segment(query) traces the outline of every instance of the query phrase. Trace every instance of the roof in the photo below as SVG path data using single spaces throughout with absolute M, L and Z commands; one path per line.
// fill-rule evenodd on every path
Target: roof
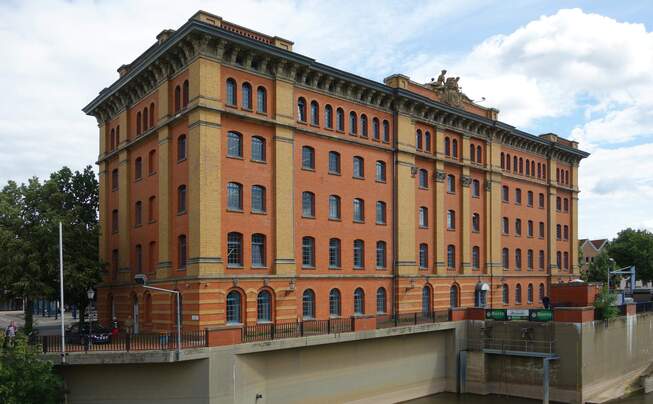
M 596 251 L 600 251 L 606 245 L 609 240 L 607 239 L 598 239 L 594 240 L 584 239 L 579 239 L 579 246 L 583 246 L 587 243 L 589 243 Z

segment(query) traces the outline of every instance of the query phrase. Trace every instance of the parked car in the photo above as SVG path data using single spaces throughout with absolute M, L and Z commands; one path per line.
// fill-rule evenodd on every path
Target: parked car
M 87 322 L 81 327 L 79 322 L 78 322 L 71 325 L 66 332 L 66 339 L 67 343 L 76 344 L 82 344 L 89 340 L 94 344 L 106 344 L 111 342 L 111 336 L 112 338 L 111 330 L 102 326 L 96 322 L 93 322 L 91 328 L 91 324 Z

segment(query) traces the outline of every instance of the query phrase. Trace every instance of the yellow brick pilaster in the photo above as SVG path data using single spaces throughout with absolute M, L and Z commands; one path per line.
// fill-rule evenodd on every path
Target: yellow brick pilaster
M 106 129 L 107 127 L 105 123 L 103 123 L 99 125 L 99 156 L 100 158 L 104 157 L 104 155 L 106 151 Z
M 440 128 L 434 128 L 435 144 L 435 150 L 437 158 L 435 163 L 434 186 L 435 190 L 434 199 L 434 243 L 433 252 L 435 269 L 437 273 L 441 273 L 446 270 L 445 263 L 444 240 L 445 229 L 446 223 L 444 201 L 445 190 L 444 179 L 445 181 L 444 164 L 442 158 L 444 158 L 444 133 Z
M 571 184 L 573 188 L 571 199 L 570 216 L 570 229 L 569 242 L 571 243 L 570 254 L 572 274 L 580 274 L 578 243 L 578 164 L 573 164 L 571 168 Z
M 189 67 L 189 96 L 191 111 L 188 117 L 189 134 L 188 139 L 188 197 L 189 201 L 188 218 L 188 255 L 187 272 L 189 276 L 202 276 L 220 274 L 224 271 L 221 237 L 221 198 L 222 194 L 220 162 L 221 158 L 222 142 L 221 113 L 204 107 L 208 104 L 214 105 L 219 97 L 220 67 L 218 63 L 199 57 Z
M 417 171 L 415 165 L 415 123 L 407 116 L 399 114 L 397 118 L 397 141 L 399 150 L 397 154 L 397 200 L 396 204 L 397 228 L 397 269 L 400 276 L 417 275 L 416 250 L 416 188 L 415 179 Z
M 472 268 L 471 264 L 471 204 L 470 200 L 471 196 L 471 191 L 470 187 L 472 179 L 470 175 L 470 170 L 468 166 L 464 166 L 462 169 L 461 186 L 461 208 L 462 212 L 461 229 L 461 261 L 463 273 L 471 273 Z M 463 153 L 463 156 L 468 155 L 467 153 Z
M 494 275 L 502 268 L 501 255 L 502 248 L 501 239 L 501 213 L 502 205 L 501 196 L 502 176 L 500 166 L 500 160 L 501 146 L 495 142 L 489 141 L 486 144 L 486 160 L 488 164 L 489 171 L 486 172 L 485 185 L 485 203 L 486 209 L 485 228 L 487 244 L 486 261 L 487 273 Z
M 131 254 L 130 241 L 130 173 L 130 168 L 129 153 L 127 149 L 122 149 L 119 154 L 119 190 L 118 188 L 119 210 L 119 280 L 127 282 L 130 278 L 130 258 Z
M 158 204 L 157 209 L 158 215 L 157 219 L 158 223 L 158 258 L 159 260 L 156 271 L 156 279 L 164 279 L 168 277 L 172 264 L 170 254 L 170 225 L 171 221 L 170 212 L 170 180 L 171 176 L 170 157 L 170 150 L 171 146 L 169 128 L 165 126 L 158 129 L 158 169 L 158 196 L 157 200 Z M 164 119 L 165 116 L 159 119 Z
M 99 237 L 99 256 L 101 261 L 108 262 L 110 257 L 107 254 L 107 244 L 109 237 L 109 228 L 107 225 L 107 201 L 108 197 L 107 192 L 107 163 L 103 161 L 99 163 L 98 171 L 99 170 L 98 180 L 99 184 L 99 226 L 100 230 Z
M 294 125 L 294 88 L 292 82 L 277 78 L 275 82 L 275 119 L 280 124 L 275 127 L 274 148 L 275 153 L 274 176 L 275 222 L 275 248 L 274 273 L 280 275 L 296 275 L 295 244 L 302 240 L 295 240 L 294 223 L 294 131 L 289 126 Z
M 556 175 L 557 163 L 555 159 L 549 157 L 548 162 L 548 171 L 547 175 L 548 179 L 548 194 L 547 219 L 548 223 L 547 236 L 547 245 L 549 265 L 548 266 L 548 270 L 550 274 L 557 273 L 560 269 L 557 265 L 557 258 L 556 254 L 557 250 L 556 237 L 556 218 L 557 214 L 556 207 L 557 188 Z

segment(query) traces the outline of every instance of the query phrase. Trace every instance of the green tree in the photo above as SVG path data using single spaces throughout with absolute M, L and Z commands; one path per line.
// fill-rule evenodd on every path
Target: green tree
M 100 280 L 101 263 L 98 256 L 98 184 L 90 165 L 81 172 L 73 172 L 66 167 L 52 174 L 42 185 L 37 178 L 30 179 L 27 184 L 18 185 L 14 182 L 9 182 L 0 193 L 0 285 L 12 296 L 25 298 L 25 332 L 30 333 L 33 325 L 32 314 L 33 300 L 43 297 L 51 299 L 59 297 L 59 234 L 58 230 L 59 222 L 63 224 L 65 303 L 79 305 L 82 313 L 88 304 L 86 291 Z
M 601 282 L 607 284 L 608 275 L 608 271 L 612 269 L 612 263 L 606 249 L 602 249 L 598 255 L 594 257 L 593 261 L 589 263 L 588 269 L 583 275 L 584 280 L 588 282 Z
M 63 380 L 54 372 L 52 362 L 45 360 L 35 347 L 28 344 L 26 338 L 19 334 L 15 338 L 13 347 L 6 347 L 0 353 L 0 402 L 6 404 L 57 404 L 63 402 Z
M 646 230 L 637 230 L 629 228 L 620 231 L 615 239 L 611 241 L 608 247 L 608 255 L 613 258 L 619 268 L 635 265 L 637 272 L 637 279 L 644 281 L 653 281 L 653 233 Z

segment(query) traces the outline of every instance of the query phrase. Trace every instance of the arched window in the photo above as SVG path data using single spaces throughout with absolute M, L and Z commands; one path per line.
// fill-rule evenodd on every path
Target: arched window
M 228 266 L 235 267 L 243 267 L 243 241 L 242 234 L 237 232 L 229 232 L 227 238 L 227 262 Z
M 535 162 L 533 161 L 531 161 L 531 175 L 535 176 Z
M 515 266 L 516 270 L 521 270 L 522 266 L 522 253 L 520 248 L 516 248 L 518 249 L 515 249 Z
M 175 88 L 174 93 L 174 109 L 175 113 L 179 112 L 181 109 L 181 88 L 178 84 Z
M 264 186 L 258 185 L 253 185 L 251 191 L 251 211 L 258 213 L 264 213 L 266 210 L 266 191 Z
M 386 206 L 385 202 L 381 201 L 377 201 L 376 206 L 376 224 L 385 224 L 386 222 Z
M 477 163 L 482 164 L 483 161 L 482 156 L 482 148 L 479 144 L 477 147 L 476 153 L 477 153 L 476 161 Z
M 386 313 L 386 290 L 382 287 L 381 287 L 377 289 L 376 298 L 376 313 L 378 314 L 382 314 Z
M 500 157 L 500 165 L 501 169 L 505 169 L 505 156 L 504 152 L 501 152 Z
M 304 98 L 300 97 L 297 102 L 297 116 L 299 121 L 306 122 L 306 102 Z
M 510 171 L 511 167 L 511 159 L 510 154 L 507 154 L 506 157 L 506 170 L 509 171 Z
M 154 125 L 155 106 L 154 103 L 151 103 L 150 106 L 149 125 L 149 127 L 153 127 Z
M 450 306 L 451 308 L 455 308 L 459 306 L 459 293 L 458 286 L 456 285 L 452 285 L 450 289 Z
M 187 255 L 187 246 L 186 237 L 185 235 L 181 235 L 179 236 L 178 237 L 178 268 L 184 268 L 186 267 Z
M 266 160 L 266 142 L 264 138 L 257 136 L 253 136 L 251 142 L 251 146 L 252 160 L 262 162 Z
M 365 311 L 364 306 L 364 292 L 362 288 L 357 288 L 354 293 L 354 315 L 363 315 Z
M 515 156 L 513 158 L 513 171 L 514 173 L 518 172 L 519 165 L 518 162 L 518 158 L 519 157 Z
M 444 142 L 444 151 L 446 156 L 451 156 L 451 142 L 449 137 L 445 137 Z
M 475 269 L 479 269 L 480 267 L 480 249 L 477 245 L 472 248 L 472 268 Z
M 149 108 L 145 107 L 143 113 L 143 129 L 145 132 L 148 128 L 149 120 L 149 116 L 148 109 Z
M 329 268 L 341 268 L 341 244 L 340 240 L 336 238 L 329 239 Z
M 429 131 L 425 131 L 424 138 L 424 143 L 425 151 L 430 152 L 431 150 L 431 135 Z
M 542 270 L 544 269 L 545 263 L 545 255 L 544 250 L 540 250 L 539 253 L 539 260 L 538 258 L 539 264 L 539 269 Z
M 331 317 L 339 317 L 341 314 L 341 302 L 340 291 L 337 289 L 332 289 L 329 293 L 329 312 Z
M 308 289 L 303 292 L 302 299 L 302 309 L 303 319 L 315 319 L 315 294 L 312 289 Z
M 387 181 L 386 180 L 386 167 L 385 162 L 381 161 L 377 161 L 376 164 L 376 181 L 383 182 Z
M 472 182 L 472 197 L 476 197 L 476 198 L 480 197 L 480 181 L 475 179 Z
M 110 150 L 114 150 L 116 146 L 115 129 L 111 129 L 110 134 Z
M 247 110 L 251 110 L 252 108 L 252 88 L 250 84 L 248 83 L 243 83 L 242 86 L 242 108 Z
M 319 126 L 319 106 L 317 102 L 318 101 L 313 100 L 310 105 L 311 115 L 311 124 L 317 126 Z
M 150 175 L 155 174 L 156 172 L 157 163 L 156 154 L 156 150 L 150 150 L 149 154 L 148 155 L 148 170 Z
M 186 186 L 184 185 L 180 185 L 177 190 L 178 196 L 178 207 L 177 211 L 178 213 L 182 213 L 186 211 Z
M 364 176 L 364 160 L 362 157 L 358 156 L 354 156 L 353 161 L 353 176 L 357 178 L 363 178 Z
M 474 144 L 470 144 L 469 146 L 470 152 L 470 157 L 469 157 L 472 162 L 475 162 L 476 158 L 475 157 L 475 148 Z
M 521 223 L 521 219 L 517 218 L 515 221 L 515 235 L 517 236 L 521 236 L 521 230 L 522 228 Z
M 345 127 L 344 118 L 344 110 L 341 108 L 337 108 L 336 113 L 336 127 L 338 131 L 340 131 L 344 132 L 344 125 Z
M 421 168 L 418 172 L 418 186 L 425 189 L 428 188 L 428 174 L 427 170 Z
M 330 151 L 329 154 L 329 165 L 328 169 L 330 174 L 340 174 L 341 170 L 340 158 L 340 154 L 339 153 L 334 151 Z
M 134 165 L 135 179 L 136 180 L 138 180 L 142 178 L 142 158 L 140 157 L 136 158 Z
M 142 250 L 142 246 L 138 243 L 135 247 L 135 254 L 134 258 L 135 264 L 135 270 L 137 274 L 141 274 L 142 272 L 142 256 L 143 258 Z
M 353 262 L 354 268 L 360 269 L 364 267 L 365 250 L 364 245 L 364 241 L 359 239 L 354 240 L 353 247 Z
M 519 173 L 522 174 L 524 173 L 523 164 L 523 158 L 520 157 L 519 160 Z
M 447 176 L 447 192 L 451 193 L 455 193 L 456 191 L 455 180 L 455 176 L 450 174 L 448 175 Z
M 251 263 L 252 267 L 266 267 L 266 248 L 265 244 L 266 239 L 265 235 L 256 233 L 251 235 Z
M 429 264 L 428 263 L 428 245 L 425 243 L 421 243 L 419 246 L 419 268 L 422 269 L 428 269 Z
M 455 246 L 453 245 L 448 245 L 447 250 L 447 264 L 448 268 L 452 269 L 456 267 L 456 261 Z
M 354 111 L 350 111 L 349 118 L 349 133 L 353 135 L 357 134 L 357 116 L 355 112 Z
M 432 312 L 432 292 L 431 287 L 427 285 L 423 287 L 422 292 L 422 313 L 424 314 L 428 314 Z
M 242 185 L 238 183 L 230 182 L 227 186 L 227 205 L 228 209 L 233 210 L 238 210 L 238 211 L 242 210 L 243 205 L 242 202 Z
M 428 226 L 428 208 L 426 207 L 420 207 L 419 210 L 418 217 L 418 221 L 419 227 L 423 228 L 427 228 Z
M 533 255 L 533 251 L 532 249 L 528 249 L 527 252 L 527 268 L 530 272 L 533 268 L 533 263 L 534 259 Z
M 509 303 L 509 287 L 507 284 L 503 284 L 502 289 L 502 302 L 504 305 L 508 305 Z
M 187 107 L 189 103 L 189 81 L 185 80 L 183 83 L 182 97 L 182 101 L 183 109 Z
M 315 152 L 313 148 L 309 146 L 303 146 L 302 149 L 302 168 L 312 170 L 316 169 L 315 168 Z
M 477 213 L 473 213 L 472 218 L 472 231 L 475 232 L 480 232 L 480 215 Z
M 364 202 L 363 200 L 359 198 L 355 198 L 353 201 L 353 220 L 357 222 L 363 222 L 364 220 Z
M 453 210 L 448 210 L 447 213 L 447 229 L 449 230 L 453 230 L 456 228 L 455 211 Z
M 177 142 L 177 161 L 181 161 L 186 159 L 187 157 L 187 152 L 186 135 L 183 134 L 178 137 Z
M 257 89 L 257 112 L 262 113 L 266 113 L 267 111 L 267 93 L 265 88 L 261 86 L 260 85 Z
M 135 220 L 135 226 L 141 226 L 142 224 L 142 202 L 138 200 L 135 204 L 135 217 L 134 222 Z
M 315 268 L 315 239 L 311 237 L 302 237 L 302 267 Z
M 539 301 L 542 301 L 545 295 L 545 287 L 543 283 L 540 283 L 539 286 Z
M 502 265 L 504 269 L 508 269 L 509 267 L 509 249 L 507 248 L 503 248 L 502 251 Z
M 315 197 L 314 193 L 308 191 L 302 192 L 302 216 L 311 218 L 315 216 Z
M 339 196 L 335 195 L 330 195 L 329 198 L 329 218 L 332 219 L 340 219 L 341 215 L 341 200 Z
M 137 135 L 140 134 L 141 134 L 142 123 L 141 119 L 142 116 L 140 110 L 136 115 L 136 131 Z
M 529 176 L 530 176 L 530 160 L 528 159 L 526 159 L 526 175 Z
M 522 302 L 522 289 L 520 284 L 517 284 L 515 287 L 515 304 L 521 304 Z
M 423 140 L 422 135 L 422 131 L 419 129 L 417 129 L 416 134 L 416 147 L 419 151 L 420 150 L 423 148 L 423 143 L 422 145 Z
M 457 139 L 453 139 L 452 142 L 452 157 L 457 158 L 458 158 L 458 143 Z
M 389 122 L 386 120 L 384 120 L 383 123 L 383 142 L 388 143 L 389 143 L 390 139 L 389 130 Z
M 226 81 L 227 100 L 227 104 L 232 106 L 236 106 L 237 104 L 237 97 L 236 82 L 234 79 L 230 78 Z
M 325 124 L 326 128 L 331 129 L 333 128 L 333 110 L 332 106 L 327 104 L 325 107 Z
M 386 245 L 386 241 L 377 241 L 376 246 L 376 268 L 379 269 L 385 269 L 387 265 Z
M 532 284 L 528 284 L 527 291 L 527 303 L 529 304 L 533 303 L 533 286 Z
M 360 119 L 361 123 L 361 136 L 366 137 L 368 137 L 368 120 L 366 115 L 364 114 L 362 114 Z
M 379 122 L 378 118 L 374 117 L 372 121 L 373 133 L 373 139 L 376 140 L 380 140 L 380 129 Z
M 257 300 L 257 322 L 270 322 L 272 319 L 272 297 L 269 291 L 265 290 L 258 293 Z
M 228 135 L 227 155 L 231 157 L 242 157 L 242 135 L 236 132 L 230 131 Z
M 226 320 L 227 324 L 236 324 L 241 323 L 241 312 L 242 314 L 241 305 L 241 297 L 240 293 L 235 290 L 228 293 L 226 300 Z

